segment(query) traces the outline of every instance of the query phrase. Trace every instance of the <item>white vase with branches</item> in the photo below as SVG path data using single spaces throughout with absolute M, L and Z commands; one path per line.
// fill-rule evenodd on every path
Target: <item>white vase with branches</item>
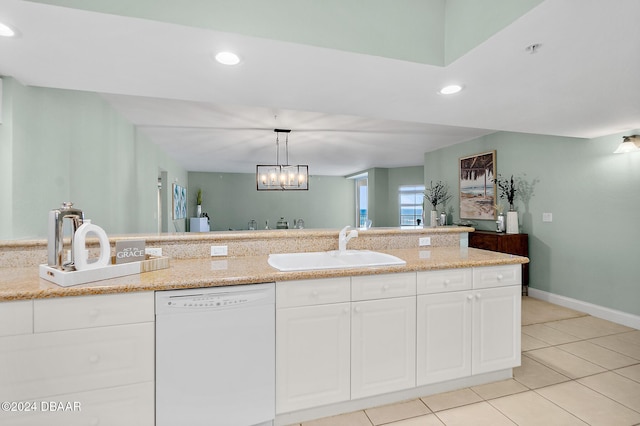
M 425 188 L 424 199 L 432 205 L 432 209 L 430 213 L 430 226 L 433 227 L 437 226 L 438 220 L 437 206 L 441 204 L 444 205 L 447 201 L 451 199 L 451 195 L 449 193 L 448 185 L 442 181 L 438 181 L 434 184 L 432 180 L 429 187 Z M 425 206 L 423 206 L 423 214 L 425 214 Z
M 518 213 L 515 209 L 514 204 L 517 190 L 513 175 L 509 180 L 498 175 L 495 181 L 500 191 L 500 198 L 506 198 L 509 204 L 509 210 L 507 213 L 507 218 L 506 233 L 511 234 L 515 234 L 519 233 Z

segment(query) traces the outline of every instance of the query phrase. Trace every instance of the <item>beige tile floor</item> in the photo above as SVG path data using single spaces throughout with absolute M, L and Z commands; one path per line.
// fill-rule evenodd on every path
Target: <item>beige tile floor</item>
M 303 423 L 302 426 L 436 426 L 481 426 L 485 425 L 554 426 L 591 425 L 614 426 L 640 426 L 640 331 L 527 297 L 523 297 L 522 310 L 522 365 L 514 370 L 514 379 L 424 397 L 408 401 Z

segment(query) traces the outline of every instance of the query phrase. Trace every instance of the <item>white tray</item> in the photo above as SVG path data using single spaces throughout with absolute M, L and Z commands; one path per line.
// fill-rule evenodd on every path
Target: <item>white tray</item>
M 168 257 L 156 257 L 147 255 L 147 259 L 143 261 L 120 264 L 112 264 L 105 267 L 80 271 L 63 271 L 44 264 L 39 265 L 39 274 L 40 278 L 50 281 L 58 285 L 65 287 L 114 278 L 123 276 L 136 274 L 169 267 Z

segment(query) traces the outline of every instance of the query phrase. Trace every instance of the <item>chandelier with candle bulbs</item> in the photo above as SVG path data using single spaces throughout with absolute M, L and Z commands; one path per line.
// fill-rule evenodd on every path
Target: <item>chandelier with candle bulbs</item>
M 289 165 L 288 138 L 290 132 L 291 134 L 291 129 L 274 129 L 276 136 L 276 164 L 268 165 L 256 165 L 256 174 L 257 190 L 308 190 L 308 182 L 309 178 L 308 171 L 308 165 Z M 285 163 L 281 165 L 280 158 L 280 144 L 279 137 L 281 133 L 285 135 Z

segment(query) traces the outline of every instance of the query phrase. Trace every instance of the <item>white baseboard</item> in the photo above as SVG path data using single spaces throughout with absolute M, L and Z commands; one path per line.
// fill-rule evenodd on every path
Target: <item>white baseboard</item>
M 400 391 L 358 399 L 287 413 L 276 414 L 275 426 L 298 424 L 315 419 L 323 418 L 345 413 L 362 410 L 368 408 L 396 403 L 430 395 L 505 380 L 513 377 L 512 368 L 493 372 L 480 374 L 429 385 L 420 386 Z
M 529 287 L 528 294 L 531 297 L 549 302 L 558 305 L 578 311 L 586 313 L 593 316 L 640 330 L 640 316 L 627 313 L 582 301 Z

